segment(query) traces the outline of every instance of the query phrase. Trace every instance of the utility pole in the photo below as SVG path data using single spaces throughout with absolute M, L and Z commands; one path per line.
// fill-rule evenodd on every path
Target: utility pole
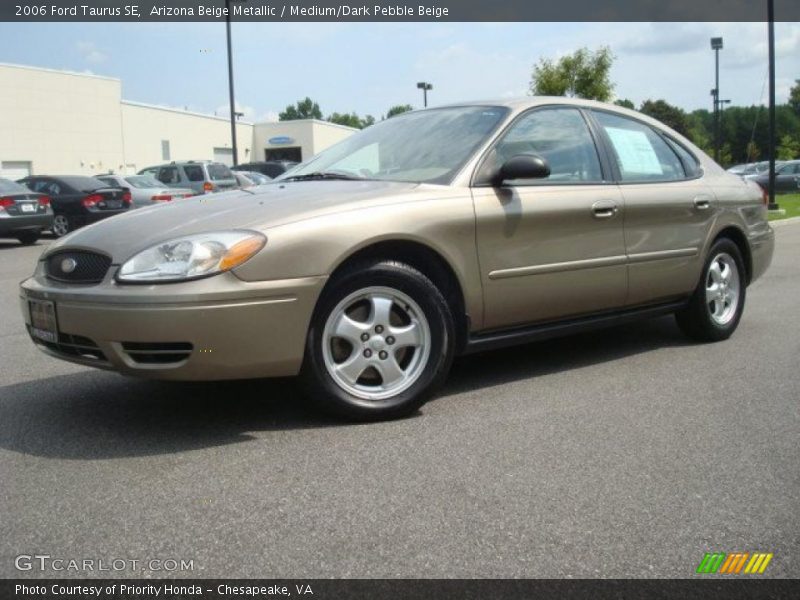
M 768 210 L 778 210 L 779 206 L 776 201 L 775 194 L 775 170 L 776 148 L 776 125 L 775 102 L 775 46 L 774 23 L 774 0 L 768 0 L 768 35 L 769 57 L 769 158 Z
M 226 0 L 226 23 L 227 45 L 228 76 L 229 90 L 230 118 L 232 147 L 232 158 L 233 166 L 238 165 L 238 155 L 236 129 L 236 116 L 233 72 L 232 51 L 231 34 L 231 15 L 230 0 Z

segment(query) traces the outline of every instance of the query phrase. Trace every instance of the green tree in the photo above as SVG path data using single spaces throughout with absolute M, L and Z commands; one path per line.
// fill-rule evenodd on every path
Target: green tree
M 746 162 L 756 162 L 761 156 L 761 151 L 755 141 L 749 141 L 746 146 Z
M 679 107 L 669 104 L 663 98 L 655 101 L 651 100 L 646 100 L 640 108 L 640 112 L 654 118 L 683 135 L 687 137 L 689 130 L 689 126 L 686 113 Z
M 386 118 L 390 118 L 397 115 L 413 110 L 412 106 L 408 104 L 404 104 L 402 105 L 397 105 L 393 106 L 388 110 L 386 114 Z
M 795 80 L 795 84 L 790 90 L 790 94 L 788 103 L 797 115 L 800 115 L 800 79 Z
M 709 116 L 708 111 L 695 111 L 687 116 L 687 121 L 688 129 L 686 137 L 707 154 L 713 157 L 713 144 L 712 133 L 707 127 L 707 121 Z
M 329 122 L 350 127 L 361 128 L 362 124 L 361 120 L 356 113 L 341 113 L 333 112 L 327 119 Z
M 614 101 L 615 105 L 633 110 L 635 110 L 635 106 L 633 102 L 631 100 L 627 99 L 618 99 Z
M 307 97 L 303 100 L 299 101 L 294 105 L 290 105 L 286 107 L 285 111 L 279 113 L 279 120 L 283 121 L 305 119 L 322 119 L 322 111 L 317 103 Z
M 326 119 L 330 122 L 355 128 L 362 129 L 371 125 L 374 124 L 375 120 L 373 116 L 367 115 L 362 119 L 354 112 L 349 114 L 345 113 L 338 113 L 334 112 Z
M 604 46 L 595 51 L 582 48 L 571 54 L 556 60 L 542 58 L 533 70 L 530 88 L 531 94 L 577 97 L 605 101 L 609 101 L 613 93 L 614 85 L 610 79 L 610 71 L 615 57 L 609 47 Z
M 791 135 L 787 134 L 782 136 L 777 147 L 777 160 L 792 160 L 800 158 L 800 139 Z

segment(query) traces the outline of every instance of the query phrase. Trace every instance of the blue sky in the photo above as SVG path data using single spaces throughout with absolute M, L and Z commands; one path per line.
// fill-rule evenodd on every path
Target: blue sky
M 649 98 L 663 98 L 686 109 L 709 107 L 713 76 L 713 56 L 708 39 L 721 34 L 726 40 L 721 56 L 721 97 L 746 105 L 766 101 L 766 23 L 233 23 L 237 103 L 249 120 L 271 120 L 288 104 L 308 95 L 321 104 L 324 114 L 353 111 L 378 117 L 394 104 L 422 105 L 421 93 L 414 86 L 418 80 L 433 82 L 429 104 L 520 95 L 527 93 L 532 65 L 541 57 L 556 57 L 584 46 L 610 45 L 617 58 L 612 74 L 618 96 L 640 102 Z M 95 73 L 122 79 L 124 99 L 206 112 L 225 111 L 228 103 L 224 24 L 216 23 L 4 24 L 0 24 L 4 62 Z M 794 79 L 800 78 L 800 23 L 777 24 L 777 60 L 778 102 L 785 101 Z

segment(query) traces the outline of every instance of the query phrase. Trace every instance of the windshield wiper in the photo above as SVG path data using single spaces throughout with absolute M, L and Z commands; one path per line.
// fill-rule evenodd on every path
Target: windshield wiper
M 301 175 L 290 176 L 280 181 L 292 181 L 315 180 L 353 180 L 362 181 L 366 179 L 366 178 L 340 172 L 328 171 L 319 171 Z

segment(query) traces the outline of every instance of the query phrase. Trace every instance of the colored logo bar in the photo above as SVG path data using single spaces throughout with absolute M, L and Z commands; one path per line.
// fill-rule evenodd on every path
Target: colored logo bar
M 696 573 L 703 574 L 712 574 L 716 573 L 725 574 L 763 574 L 773 557 L 773 553 L 755 553 L 739 552 L 727 554 L 722 552 L 706 553 L 696 570 Z

